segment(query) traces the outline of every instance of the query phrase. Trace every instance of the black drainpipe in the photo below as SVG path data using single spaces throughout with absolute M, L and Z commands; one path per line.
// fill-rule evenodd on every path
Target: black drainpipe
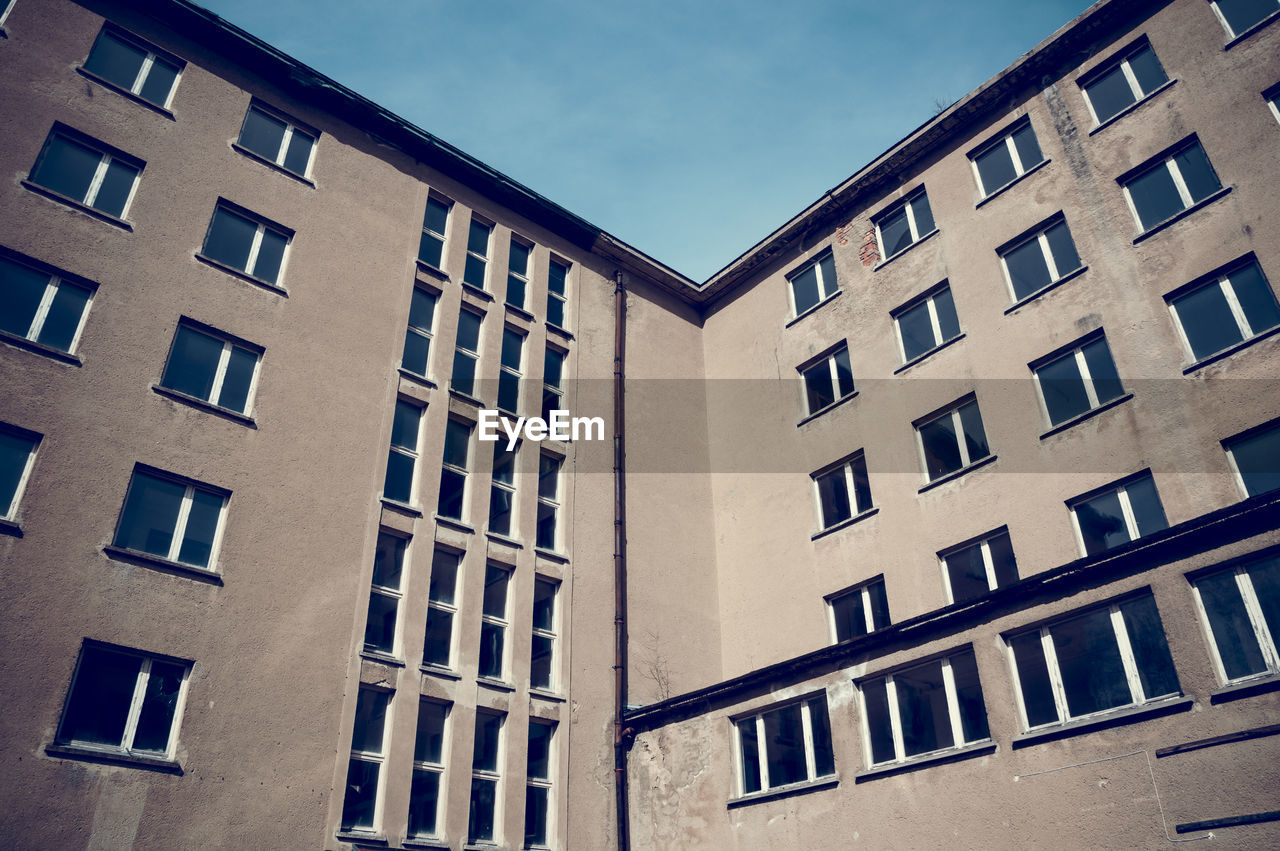
M 615 271 L 615 304 L 614 379 L 614 462 L 613 471 L 615 488 L 614 537 L 615 644 L 614 683 L 615 718 L 614 723 L 615 777 L 617 836 L 617 851 L 629 851 L 629 827 L 627 769 L 627 757 L 633 734 L 623 724 L 627 686 L 626 578 L 626 514 L 624 418 L 625 414 L 625 398 L 624 394 L 626 295 L 622 271 Z

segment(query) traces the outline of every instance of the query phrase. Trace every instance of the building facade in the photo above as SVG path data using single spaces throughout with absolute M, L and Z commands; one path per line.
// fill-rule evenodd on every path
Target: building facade
M 981 88 L 949 107 L 701 285 L 203 10 L 180 0 L 14 0 L 0 18 L 6 106 L 0 251 L 0 576 L 4 596 L 1 742 L 7 767 L 1 821 L 15 848 L 688 848 L 1153 845 L 1188 839 L 1264 848 L 1277 843 L 1280 641 L 1280 270 L 1280 8 L 1272 1 L 1099 2 Z M 555 409 L 592 419 L 580 436 L 485 440 L 490 414 L 544 418 Z

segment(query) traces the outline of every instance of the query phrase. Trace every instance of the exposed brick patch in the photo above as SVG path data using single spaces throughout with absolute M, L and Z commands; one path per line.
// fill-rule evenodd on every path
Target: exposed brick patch
M 874 265 L 879 262 L 880 256 L 874 226 L 870 226 L 863 238 L 860 253 L 860 260 L 865 267 L 869 267 Z

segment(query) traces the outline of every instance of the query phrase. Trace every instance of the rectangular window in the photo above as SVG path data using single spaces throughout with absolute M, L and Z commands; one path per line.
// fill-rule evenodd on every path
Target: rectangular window
M 873 219 L 881 255 L 885 259 L 889 259 L 932 233 L 936 228 L 926 191 L 922 187 L 906 199 Z
M 891 624 L 884 580 L 882 576 L 832 595 L 826 598 L 829 623 L 834 642 L 838 643 L 868 634 Z
M 178 326 L 160 383 L 162 387 L 240 414 L 247 412 L 261 351 L 258 347 L 216 332 L 183 319 Z
M 1229 683 L 1280 673 L 1280 656 L 1276 643 L 1280 636 L 1280 558 L 1272 556 L 1202 576 L 1194 581 L 1195 595 L 1209 629 L 1214 658 L 1223 681 Z
M 566 353 L 547 345 L 544 356 L 543 389 L 541 416 L 545 421 L 550 421 L 551 412 L 555 410 L 561 410 L 565 407 L 563 401 L 564 391 L 563 383 L 565 362 L 567 357 Z
M 516 492 L 514 476 L 516 459 L 519 445 L 509 451 L 505 442 L 500 440 L 495 442 L 489 511 L 488 531 L 497 535 L 511 536 L 514 515 L 514 505 Z
M 526 305 L 529 281 L 529 264 L 532 247 L 522 242 L 513 236 L 511 240 L 508 265 L 508 280 L 505 298 L 506 304 L 519 309 L 524 309 Z
M 1251 497 L 1280 489 L 1280 423 L 1272 422 L 1222 442 L 1232 466 L 1236 472 L 1241 486 L 1247 496 Z
M 514 415 L 519 411 L 519 395 L 522 372 L 523 352 L 525 335 L 510 327 L 505 327 L 503 335 L 501 352 L 497 407 L 501 410 Z
M 539 577 L 535 577 L 532 625 L 532 640 L 530 674 L 530 686 L 535 689 L 554 690 L 555 684 L 556 605 L 558 583 Z
M 980 538 L 939 553 L 948 594 L 948 603 L 963 603 L 979 598 L 990 592 L 1018 581 L 1017 567 L 1007 528 L 1001 528 Z
M 1140 596 L 1087 611 L 1007 638 L 1025 729 L 1031 730 L 1134 705 L 1138 705 L 1180 693 L 1179 683 L 1153 596 L 1148 592 Z
M 527 757 L 524 848 L 539 848 L 548 847 L 551 808 L 553 745 L 556 722 L 530 718 L 529 724 Z
M 359 688 L 341 822 L 341 829 L 365 832 L 374 832 L 380 820 L 379 803 L 385 759 L 385 742 L 389 717 L 390 693 L 364 688 Z
M 168 107 L 183 63 L 168 55 L 160 53 L 156 48 L 107 24 L 103 27 L 93 45 L 83 67 L 87 71 L 131 94 L 162 108 Z
M 557 456 L 542 452 L 540 456 L 539 470 L 536 538 L 536 547 L 557 552 L 558 540 L 558 524 L 560 505 L 560 475 L 563 459 Z
M 849 354 L 847 344 L 842 343 L 834 350 L 813 363 L 800 369 L 803 380 L 807 405 L 807 413 L 811 415 L 854 393 L 854 386 Z
M 824 256 L 788 276 L 789 287 L 794 315 L 799 316 L 836 293 L 839 289 L 833 254 L 828 251 Z
M 202 249 L 202 256 L 245 273 L 250 276 L 277 285 L 281 276 L 287 248 L 293 233 L 256 217 L 247 211 L 232 208 L 224 202 L 220 202 L 215 209 Z
M 569 268 L 567 264 L 551 258 L 549 266 L 547 312 L 546 321 L 549 325 L 559 328 L 564 328 L 566 324 L 567 287 Z
M 1111 119 L 1167 82 L 1167 75 L 1145 37 L 1118 56 L 1081 78 L 1080 83 L 1087 103 L 1098 125 Z
M 478 673 L 479 677 L 497 680 L 505 680 L 506 636 L 509 623 L 508 606 L 510 571 L 493 564 L 487 564 L 483 596 Z
M 834 775 L 835 770 L 829 719 L 825 693 L 811 698 L 734 721 L 739 754 L 741 794 L 745 795 Z
M 1212 0 L 1212 4 L 1229 35 L 1234 38 L 1246 32 L 1280 10 L 1280 2 L 1276 0 Z
M 1082 264 L 1065 219 L 1058 215 L 1048 225 L 997 250 L 1014 302 L 1019 302 L 1046 288 L 1079 269 Z
M 460 309 L 450 387 L 454 390 L 465 395 L 474 397 L 476 390 L 476 376 L 481 323 L 484 316 L 465 308 Z
M 974 651 L 966 650 L 860 683 L 864 724 L 863 732 L 871 765 L 899 763 L 918 757 L 990 739 L 985 707 Z
M 467 477 L 469 468 L 469 453 L 472 425 L 463 421 L 450 418 L 446 424 L 442 471 L 439 498 L 437 512 L 443 517 L 462 520 L 465 514 Z
M 240 146 L 270 162 L 302 177 L 307 177 L 318 135 L 314 132 L 303 129 L 291 120 L 258 104 L 252 104 L 247 111 L 238 140 Z
M 1280 85 L 1272 87 L 1269 91 L 1262 94 L 1277 121 L 1280 121 Z
M 94 292 L 88 283 L 72 282 L 52 271 L 46 271 L 0 255 L 0 331 L 67 353 L 75 350 Z
M 458 575 L 461 562 L 461 555 L 437 548 L 434 552 L 428 594 L 428 610 L 426 622 L 423 657 L 423 664 L 443 668 L 452 668 L 454 627 L 458 611 Z
M 943 412 L 915 423 L 922 459 L 928 480 L 932 481 L 963 469 L 989 456 L 990 452 L 976 399 L 969 397 Z
M 1125 196 L 1141 230 L 1146 231 L 1173 217 L 1221 189 L 1221 184 L 1198 140 L 1193 137 L 1191 141 L 1170 154 L 1160 155 L 1155 163 L 1144 164 L 1138 172 L 1120 179 Z
M 506 714 L 477 709 L 475 731 L 468 828 L 468 842 L 495 842 L 497 838 L 497 825 L 495 814 L 501 776 L 502 762 L 501 734 Z
M 42 438 L 39 434 L 0 423 L 0 520 L 14 520 L 17 508 L 34 462 L 36 451 Z
M 398 616 L 403 593 L 403 583 L 406 551 L 409 543 L 408 539 L 385 531 L 380 531 L 377 539 L 371 585 L 371 590 L 363 645 L 365 650 L 392 656 L 398 656 Z
M 1068 502 L 1074 526 L 1083 551 L 1086 556 L 1094 555 L 1167 528 L 1168 524 L 1152 477 L 1149 472 L 1144 472 L 1116 486 L 1108 486 L 1105 490 Z
M 434 317 L 438 296 L 434 293 L 415 286 L 412 291 L 410 310 L 402 357 L 401 367 L 409 372 L 422 377 L 428 377 L 430 349 L 433 336 Z
M 191 662 L 106 645 L 86 640 L 82 646 L 55 740 L 61 745 L 125 755 L 152 757 L 173 760 L 191 667 Z
M 974 173 L 983 196 L 989 196 L 1021 176 L 1044 159 L 1033 129 L 1028 119 L 970 155 Z
M 1192 360 L 1198 362 L 1280 325 L 1280 310 L 1274 293 L 1256 260 L 1250 259 L 1247 263 L 1178 290 L 1165 297 Z
M 472 216 L 469 228 L 467 247 L 467 254 L 464 267 L 463 282 L 478 289 L 485 289 L 490 242 L 493 226 Z
M 418 260 L 433 267 L 440 268 L 443 262 L 443 255 L 449 215 L 453 203 L 433 195 L 428 197 L 424 218 L 423 229 L 420 240 Z
M 822 528 L 827 529 L 872 509 L 872 502 L 864 453 L 859 452 L 845 461 L 840 462 L 834 467 L 812 474 L 818 501 Z
M 385 498 L 407 504 L 412 502 L 415 489 L 415 468 L 419 453 L 420 428 L 423 408 L 404 399 L 399 399 L 396 403 L 393 420 L 388 463 L 385 476 L 383 494 Z
M 1030 365 L 1034 375 L 1051 424 L 1057 426 L 1122 396 L 1124 392 L 1105 338 L 1101 333 L 1094 335 L 1086 342 Z
M 439 809 L 441 790 L 444 786 L 446 727 L 450 713 L 450 704 L 422 699 L 419 704 L 412 773 L 407 832 L 410 838 L 439 837 L 443 834 Z
M 209 568 L 213 560 L 229 492 L 139 466 L 133 472 L 113 540 L 114 546 L 201 568 Z
M 71 200 L 117 219 L 124 217 L 144 165 L 142 161 L 60 124 L 55 125 L 30 173 L 31 182 Z
M 903 363 L 910 363 L 961 334 L 953 296 L 946 281 L 921 298 L 891 312 L 894 322 Z

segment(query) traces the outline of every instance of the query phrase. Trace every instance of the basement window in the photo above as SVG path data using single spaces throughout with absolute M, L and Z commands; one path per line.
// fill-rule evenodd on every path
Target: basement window
M 1007 527 L 1003 527 L 978 538 L 941 552 L 939 556 L 945 580 L 949 603 L 961 603 L 977 599 L 997 589 L 1018 582 L 1017 566 Z
M 809 263 L 799 270 L 788 275 L 789 288 L 794 316 L 802 315 L 836 293 L 839 289 L 833 254 L 828 251 L 816 261 Z
M 1140 228 L 1145 232 L 1183 212 L 1222 189 L 1221 184 L 1198 140 L 1193 136 L 1172 152 L 1159 155 L 1154 163 L 1143 164 L 1138 171 L 1120 179 L 1125 196 Z
M 1280 326 L 1280 305 L 1256 260 L 1250 257 L 1223 272 L 1217 272 L 1165 296 L 1182 339 L 1192 362 L 1199 362 Z
M 1210 643 L 1218 673 L 1224 683 L 1234 683 L 1280 673 L 1280 655 L 1276 642 L 1280 634 L 1280 558 L 1272 556 L 1201 576 L 1193 581 L 1196 599 L 1202 615 L 1209 628 Z
M 1108 485 L 1103 489 L 1082 496 L 1068 502 L 1078 541 L 1085 556 L 1095 555 L 1166 528 L 1168 524 L 1150 471 L 1144 471 L 1118 484 Z
M 1138 101 L 1146 97 L 1169 80 L 1147 39 L 1143 38 L 1116 57 L 1082 77 L 1079 83 L 1084 93 L 1086 101 L 1097 125 L 1105 123 Z
M 739 765 L 740 795 L 747 795 L 815 780 L 835 774 L 830 724 L 825 694 L 816 696 L 734 721 Z

